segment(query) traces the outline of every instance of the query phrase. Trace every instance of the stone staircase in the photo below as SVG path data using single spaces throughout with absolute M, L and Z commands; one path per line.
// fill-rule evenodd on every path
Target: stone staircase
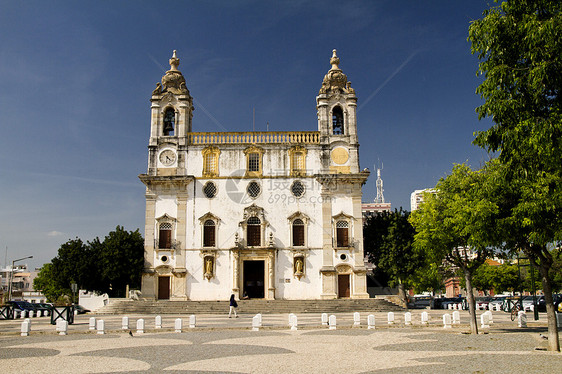
M 346 299 L 324 300 L 265 300 L 255 299 L 238 301 L 238 312 L 252 314 L 258 313 L 269 314 L 304 313 L 325 313 L 401 311 L 405 308 L 383 298 L 374 299 Z M 113 300 L 107 305 L 96 311 L 96 314 L 173 314 L 177 315 L 186 314 L 224 314 L 229 312 L 229 301 L 178 301 L 160 300 L 156 301 L 140 300 L 119 299 Z

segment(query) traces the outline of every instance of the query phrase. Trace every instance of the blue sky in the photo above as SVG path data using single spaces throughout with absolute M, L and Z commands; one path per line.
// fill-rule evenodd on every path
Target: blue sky
M 482 103 L 475 90 L 480 81 L 476 74 L 478 60 L 471 53 L 467 37 L 469 22 L 480 17 L 490 1 L 205 1 L 101 1 L 0 1 L 0 160 L 2 167 L 0 182 L 0 264 L 14 259 L 33 254 L 29 266 L 39 266 L 56 256 L 59 245 L 71 238 L 94 239 L 122 224 L 127 230 L 144 229 L 144 186 L 136 176 L 146 171 L 151 92 L 169 65 L 170 53 L 176 48 L 187 86 L 195 100 L 193 131 L 251 131 L 253 107 L 255 111 L 256 130 L 283 131 L 317 129 L 315 100 L 334 48 L 338 50 L 342 68 L 358 95 L 358 125 L 361 168 L 384 164 L 383 175 L 386 201 L 409 210 L 409 196 L 413 190 L 432 186 L 456 164 L 467 161 L 476 168 L 489 157 L 484 151 L 472 145 L 473 132 L 490 127 L 490 121 L 478 121 L 474 108 Z M 374 172 L 364 187 L 363 201 L 372 201 L 376 194 Z

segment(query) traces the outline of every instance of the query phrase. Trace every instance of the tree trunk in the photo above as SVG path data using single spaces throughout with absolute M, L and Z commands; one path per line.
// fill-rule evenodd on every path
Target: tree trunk
M 405 287 L 401 280 L 399 278 L 398 289 L 398 295 L 399 297 L 402 301 L 405 307 L 406 305 L 407 307 L 407 301 L 406 296 Z
M 549 264 L 546 264 L 546 261 L 541 261 L 539 268 L 545 299 L 547 315 L 548 331 L 548 346 L 550 351 L 560 351 L 560 347 L 559 338 L 556 319 L 556 313 L 555 308 L 553 302 L 552 291 L 552 287 L 550 282 L 550 278 L 548 274 L 550 268 Z
M 471 271 L 468 267 L 464 267 L 463 269 L 465 277 L 466 289 L 467 295 L 466 295 L 469 308 L 470 325 L 472 334 L 478 334 L 478 328 L 476 316 L 475 299 L 473 294 L 472 281 L 472 275 Z

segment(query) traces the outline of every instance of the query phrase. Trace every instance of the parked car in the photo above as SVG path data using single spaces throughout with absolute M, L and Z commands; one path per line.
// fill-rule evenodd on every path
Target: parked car
M 414 309 L 424 309 L 430 306 L 431 302 L 433 298 L 432 296 L 414 296 L 411 300 L 408 305 L 409 308 Z
M 489 301 L 488 305 L 489 309 L 496 309 L 496 306 L 499 305 L 500 309 L 503 309 L 504 304 L 507 297 L 508 296 L 495 296 Z
M 555 309 L 555 310 L 562 311 L 561 304 L 562 306 L 562 294 L 553 294 L 553 302 Z M 546 312 L 546 300 L 544 296 L 542 296 L 538 299 L 537 303 L 537 307 L 540 312 Z
M 91 310 L 85 308 L 82 306 L 78 304 L 75 304 L 74 307 L 77 314 L 84 314 L 92 311 L 89 311 Z
M 38 314 L 41 312 L 43 313 L 40 313 L 44 316 L 46 316 L 50 315 L 51 311 L 51 305 L 46 303 L 35 303 L 33 304 L 32 304 L 35 308 Z
M 465 298 L 461 297 L 456 297 L 452 298 L 448 298 L 450 299 L 442 303 L 442 308 L 444 309 L 448 309 L 449 304 L 461 304 L 463 305 L 463 309 L 465 309 L 466 302 Z
M 491 302 L 492 298 L 493 297 L 477 297 L 476 300 L 476 308 L 482 310 L 488 310 L 489 308 L 489 303 Z
M 534 304 L 533 297 L 534 296 L 524 296 L 523 299 L 523 308 L 526 312 L 531 311 Z M 538 303 L 539 298 L 541 297 L 539 296 L 534 297 L 536 298 L 536 299 Z
M 35 314 L 36 313 L 36 309 L 31 303 L 24 301 L 9 301 L 5 304 L 9 304 L 14 306 L 14 311 L 27 312 L 28 312 L 30 316 Z

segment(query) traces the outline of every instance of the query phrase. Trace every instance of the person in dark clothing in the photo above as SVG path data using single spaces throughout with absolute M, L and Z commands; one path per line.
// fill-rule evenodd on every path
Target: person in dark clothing
M 233 311 L 234 313 L 235 318 L 239 318 L 238 317 L 236 310 L 237 306 L 238 306 L 236 301 L 235 298 L 234 294 L 231 294 L 230 301 L 229 318 L 231 318 L 231 315 Z

